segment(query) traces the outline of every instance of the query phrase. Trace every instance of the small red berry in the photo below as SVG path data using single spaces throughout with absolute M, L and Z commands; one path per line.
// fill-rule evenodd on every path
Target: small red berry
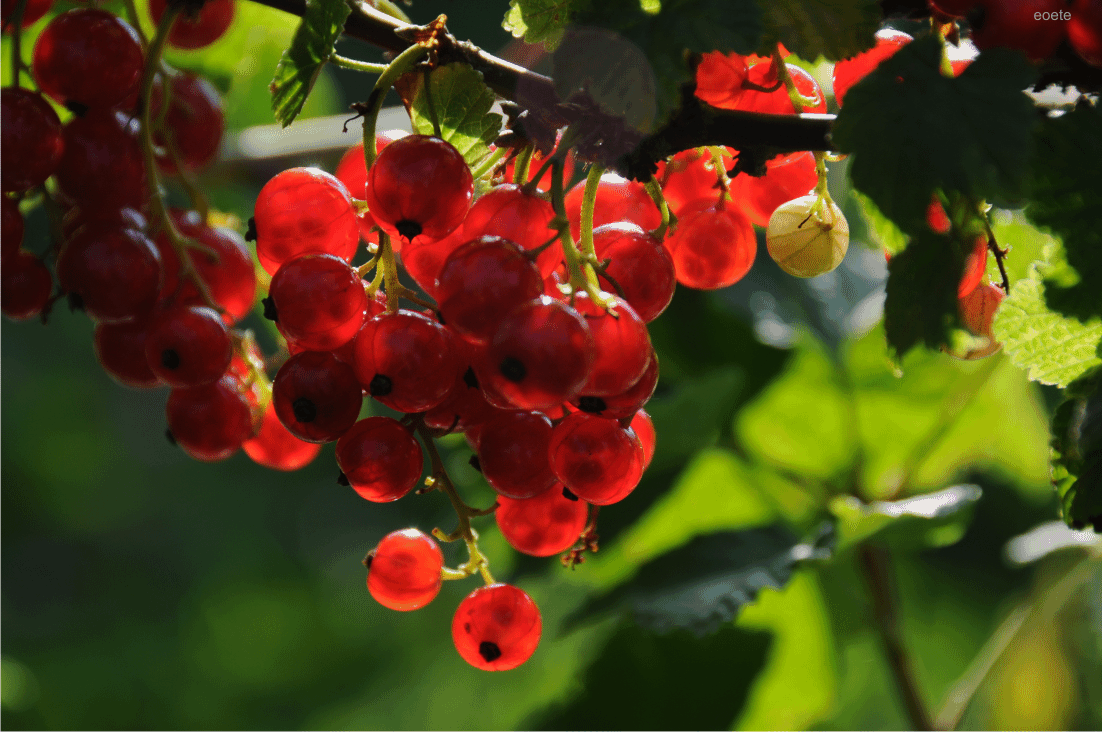
M 281 366 L 274 379 L 272 399 L 274 409 L 283 425 L 298 439 L 312 443 L 322 443 L 336 440 L 354 425 L 361 409 L 363 397 L 362 389 L 351 366 L 338 360 L 330 353 L 306 351 L 292 356 Z
M 408 429 L 397 421 L 388 417 L 369 417 L 358 422 L 337 441 L 336 452 L 337 462 L 349 484 L 364 499 L 378 503 L 396 501 L 413 490 L 422 473 L 423 461 L 421 447 Z
M 385 536 L 369 555 L 367 561 L 368 568 L 367 587 L 372 597 L 387 608 L 398 611 L 409 611 L 419 609 L 429 604 L 438 594 L 442 585 L 443 555 L 439 546 L 433 538 L 418 530 L 412 528 L 393 532 Z
M 301 440 L 294 435 L 281 423 L 273 406 L 269 406 L 264 415 L 259 433 L 254 437 L 242 443 L 242 449 L 252 460 L 260 465 L 282 471 L 292 471 L 300 469 L 311 462 L 320 451 L 321 445 Z
M 541 557 L 550 556 L 567 551 L 578 539 L 587 521 L 588 505 L 557 483 L 549 489 L 533 497 L 519 500 L 503 496 L 499 497 L 495 517 L 500 530 L 509 544 L 522 553 Z
M 223 35 L 231 24 L 235 14 L 235 0 L 207 0 L 194 16 L 183 13 L 175 20 L 169 32 L 168 43 L 176 48 L 187 49 L 198 49 L 211 44 Z M 167 7 L 167 0 L 150 0 L 149 9 L 154 23 L 159 23 Z
M 0 152 L 4 161 L 0 174 L 0 187 L 4 192 L 24 191 L 42 183 L 56 170 L 61 160 L 64 145 L 60 120 L 52 107 L 38 94 L 26 89 L 7 87 L 0 91 Z
M 312 254 L 299 257 L 283 264 L 272 279 L 265 315 L 278 323 L 280 330 L 288 340 L 294 340 L 302 348 L 323 351 L 337 348 L 355 337 L 365 319 L 368 305 L 363 283 L 356 270 L 337 257 L 326 254 Z
M 218 381 L 200 386 L 173 389 L 169 396 L 166 412 L 168 428 L 173 440 L 192 458 L 203 461 L 219 461 L 230 457 L 246 439 L 252 437 L 255 426 L 249 400 L 242 384 L 235 376 L 227 374 Z
M 643 469 L 643 449 L 638 437 L 629 429 L 622 428 L 616 421 L 576 411 L 569 415 L 554 428 L 549 448 L 551 466 L 559 480 L 577 496 L 590 503 L 603 506 L 618 502 L 627 496 L 638 485 Z
M 534 602 L 525 592 L 511 585 L 499 583 L 478 588 L 460 603 L 452 622 L 453 641 L 461 657 L 476 668 L 492 671 L 508 670 L 517 667 L 531 657 L 539 643 L 543 623 L 538 608 Z

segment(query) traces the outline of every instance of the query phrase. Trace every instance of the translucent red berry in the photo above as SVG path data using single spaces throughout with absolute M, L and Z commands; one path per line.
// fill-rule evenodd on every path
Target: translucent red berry
M 1066 30 L 1069 43 L 1079 56 L 1088 63 L 1097 67 L 1102 67 L 1102 0 L 1076 0 L 1071 10 L 1071 17 L 1067 23 Z
M 545 491 L 553 485 L 556 480 L 548 461 L 548 447 L 552 431 L 551 420 L 539 412 L 518 411 L 502 413 L 483 425 L 479 432 L 479 446 L 478 450 L 480 469 L 487 482 L 500 494 L 519 499 L 532 497 Z
M 206 306 L 171 307 L 154 318 L 146 336 L 146 356 L 150 369 L 164 382 L 174 387 L 195 386 L 216 381 L 227 371 L 232 355 L 232 344 L 227 327 L 217 312 Z
M 720 206 L 707 201 L 702 201 L 689 207 L 680 219 L 676 232 L 665 241 L 674 262 L 678 282 L 697 289 L 710 290 L 728 286 L 741 279 L 750 269 L 755 259 L 757 247 L 756 239 L 751 222 L 730 205 Z
M 478 588 L 460 603 L 452 622 L 453 641 L 461 657 L 473 666 L 482 670 L 497 671 L 512 669 L 528 660 L 538 645 L 542 628 L 542 620 L 537 606 L 525 592 L 511 585 L 499 583 Z
M 336 440 L 355 424 L 362 406 L 362 389 L 351 366 L 338 360 L 330 353 L 306 351 L 292 356 L 280 367 L 273 382 L 272 403 L 281 423 L 297 438 L 312 443 L 322 443 Z
M 235 14 L 235 0 L 207 0 L 195 14 L 183 13 L 174 21 L 168 37 L 168 43 L 175 47 L 185 49 L 195 49 L 204 47 L 214 42 L 224 34 L 232 22 Z M 149 9 L 154 22 L 158 24 L 167 7 L 167 0 L 150 0 Z
M 746 57 L 733 52 L 725 54 L 719 51 L 705 53 L 696 69 L 696 96 L 706 103 L 719 108 L 732 109 L 737 105 L 739 97 L 744 93 L 743 83 L 747 80 L 749 70 Z
M 533 556 L 545 557 L 565 552 L 573 546 L 587 523 L 588 505 L 557 483 L 549 489 L 533 497 L 519 500 L 503 496 L 499 497 L 495 517 L 499 528 L 508 543 L 520 552 Z
M 875 33 L 875 47 L 856 56 L 839 61 L 835 64 L 832 74 L 834 97 L 840 107 L 843 103 L 844 97 L 850 88 L 870 73 L 884 61 L 913 39 L 909 34 L 886 28 Z
M 225 375 L 218 381 L 200 386 L 173 389 L 169 396 L 166 412 L 168 430 L 175 443 L 194 459 L 204 461 L 218 461 L 228 458 L 253 434 L 254 426 L 250 403 L 242 384 L 234 375 Z
M 766 228 L 772 214 L 778 207 L 786 202 L 805 195 L 815 187 L 818 181 L 814 155 L 808 152 L 776 157 L 766 163 L 767 173 L 761 178 L 742 173 L 732 182 L 731 193 L 734 203 L 753 223 Z
M 56 112 L 40 95 L 26 89 L 7 87 L 0 91 L 0 152 L 4 161 L 0 174 L 0 187 L 4 192 L 24 191 L 42 183 L 55 171 L 60 162 L 63 150 L 62 126 Z
M 430 603 L 438 594 L 442 584 L 443 555 L 439 546 L 433 538 L 418 530 L 413 528 L 392 532 L 385 536 L 368 556 L 367 588 L 374 599 L 387 608 L 399 611 L 409 611 L 421 608 Z
M 60 103 L 83 111 L 92 108 L 110 108 L 124 101 L 138 85 L 142 73 L 144 58 L 139 37 L 132 27 L 115 14 L 95 8 L 77 8 L 58 15 L 44 29 L 34 45 L 32 72 L 40 90 Z
M 667 161 L 660 162 L 656 176 L 662 188 L 663 195 L 673 214 L 678 215 L 686 205 L 702 198 L 712 198 L 717 201 L 721 192 L 720 173 L 711 154 L 706 149 L 697 148 L 679 152 Z M 729 148 L 722 148 L 721 163 L 725 172 L 734 165 L 734 151 Z
M 523 188 L 512 184 L 504 184 L 495 187 L 478 199 L 472 206 L 462 226 L 465 235 L 473 239 L 482 236 L 500 237 L 516 244 L 523 250 L 533 250 L 547 243 L 557 232 L 549 226 L 555 215 L 551 203 L 538 195 L 526 193 Z M 557 242 L 542 250 L 536 259 L 536 264 L 543 278 L 551 274 L 562 261 L 562 251 Z
M 276 321 L 285 337 L 296 342 L 300 347 L 318 351 L 331 350 L 351 340 L 359 330 L 365 319 L 368 305 L 363 283 L 355 269 L 339 258 L 326 254 L 314 254 L 299 257 L 283 265 L 272 279 L 265 315 Z
M 608 505 L 623 500 L 636 486 L 643 472 L 643 449 L 638 437 L 628 429 L 621 428 L 617 421 L 580 412 L 576 412 L 569 415 L 554 428 L 549 448 L 550 463 L 557 477 L 579 498 L 595 505 Z
M 224 316 L 229 325 L 243 318 L 251 311 L 256 295 L 256 279 L 251 255 L 242 237 L 231 229 L 210 227 L 202 223 L 197 212 L 175 212 L 172 216 L 180 234 L 197 242 L 211 251 L 189 247 L 187 253 L 198 276 L 203 282 L 212 298 L 224 311 Z M 192 304 L 201 301 L 199 290 L 190 278 L 180 279 L 180 262 L 163 234 L 157 240 L 165 272 L 162 294 L 166 297 L 175 297 L 176 302 Z
M 185 171 L 196 171 L 204 167 L 214 159 L 222 140 L 224 128 L 224 116 L 221 96 L 212 84 L 202 77 L 192 73 L 179 73 L 171 77 L 170 83 L 171 89 L 170 101 L 165 116 L 166 133 L 156 135 L 158 145 L 171 145 Z M 168 172 L 174 172 L 176 168 L 171 155 L 160 159 L 161 168 Z
M 661 213 L 641 183 L 625 179 L 615 174 L 607 173 L 601 177 L 597 187 L 594 209 L 593 224 L 594 228 L 606 224 L 626 221 L 633 223 L 648 231 L 657 228 L 661 222 Z M 580 181 L 565 196 L 565 210 L 575 240 L 579 238 L 581 205 L 584 197 L 585 181 Z
M 17 251 L 17 253 L 4 260 L 0 268 L 2 283 L 0 287 L 0 308 L 5 316 L 15 320 L 22 320 L 39 316 L 50 298 L 53 284 L 49 271 L 38 258 L 29 252 Z
M 77 298 L 89 316 L 100 321 L 124 320 L 148 314 L 157 300 L 161 282 L 161 266 L 159 253 L 151 241 L 138 231 L 116 225 L 103 224 L 83 227 L 61 248 L 57 263 L 57 274 L 62 290 Z
M 271 404 L 264 414 L 259 433 L 254 437 L 243 442 L 242 449 L 253 461 L 263 466 L 282 471 L 292 471 L 297 470 L 312 462 L 320 451 L 321 445 L 301 440 L 291 433 L 280 421 L 275 410 Z
M 623 392 L 612 395 L 595 395 L 584 392 L 571 402 L 582 411 L 612 419 L 620 419 L 634 415 L 650 399 L 657 385 L 659 374 L 659 365 L 657 355 L 652 349 L 648 366 L 636 382 Z
M 375 221 L 386 233 L 412 243 L 427 239 L 441 239 L 457 228 L 467 214 L 473 195 L 473 178 L 463 156 L 449 143 L 437 137 L 422 135 L 409 135 L 391 143 L 382 150 L 367 177 L 366 196 L 368 207 Z
M 56 172 L 56 178 L 62 192 L 83 207 L 118 209 L 128 207 L 137 210 L 144 210 L 148 197 L 148 189 L 138 134 L 138 122 L 124 114 L 110 110 L 91 111 L 85 116 L 72 119 L 64 128 L 64 150 Z
M 653 457 L 656 445 L 656 432 L 651 418 L 647 412 L 640 409 L 631 420 L 630 427 L 637 435 L 642 446 L 643 452 L 643 469 L 646 470 L 650 463 Z
M 337 441 L 336 452 L 337 462 L 350 485 L 362 497 L 370 501 L 380 503 L 397 500 L 411 491 L 421 477 L 423 458 L 420 446 L 409 430 L 397 421 L 388 417 L 369 417 L 358 422 Z
M 644 322 L 651 322 L 663 312 L 672 300 L 676 286 L 676 275 L 672 257 L 660 241 L 634 224 L 626 223 L 607 224 L 594 231 L 594 245 L 597 258 L 602 261 L 611 260 L 601 277 L 603 289 L 611 292 L 616 291 L 612 281 L 622 290 L 626 301 Z
M 980 282 L 986 270 L 988 254 L 988 243 L 986 237 L 977 237 L 972 249 L 966 259 L 963 275 L 958 287 L 958 298 L 963 298 L 973 291 Z
M 577 310 L 585 319 L 594 339 L 595 355 L 589 377 L 581 389 L 581 393 L 599 396 L 622 394 L 638 381 L 649 364 L 652 349 L 646 325 L 626 302 L 617 296 L 612 299 L 611 312 L 597 305 L 582 293 L 575 297 L 574 303 Z

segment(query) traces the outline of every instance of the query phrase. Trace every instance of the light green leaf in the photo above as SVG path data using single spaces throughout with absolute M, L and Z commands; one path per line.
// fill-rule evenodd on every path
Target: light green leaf
M 894 256 L 906 247 L 908 239 L 904 232 L 881 212 L 872 199 L 856 190 L 851 189 L 850 193 L 856 202 L 864 218 L 868 231 L 870 243 L 876 244 Z
M 760 0 L 765 28 L 761 53 L 766 56 L 776 42 L 780 42 L 799 57 L 810 61 L 822 56 L 831 61 L 848 58 L 871 48 L 881 21 L 881 10 L 876 0 Z
M 437 115 L 442 137 L 456 148 L 471 166 L 490 152 L 488 146 L 499 134 L 502 122 L 501 115 L 489 112 L 496 97 L 485 84 L 481 74 L 468 65 L 454 63 L 436 68 L 430 73 L 428 90 L 422 80 L 418 85 L 410 108 L 414 131 L 421 134 L 434 134 L 432 111 Z
M 909 546 L 945 546 L 956 542 L 964 535 L 972 508 L 983 494 L 978 485 L 956 485 L 935 492 L 895 501 L 875 501 L 867 504 L 852 496 L 838 496 L 830 502 L 830 510 L 838 519 L 839 549 L 850 547 L 876 536 L 877 540 Z
M 342 0 L 306 0 L 305 11 L 290 45 L 277 65 L 274 77 L 269 87 L 272 97 L 272 109 L 277 120 L 286 128 L 299 113 L 322 69 L 334 52 L 334 44 L 341 34 L 345 21 L 350 13 L 350 7 Z
M 503 28 L 517 38 L 523 38 L 527 44 L 542 43 L 550 52 L 555 49 L 562 37 L 564 28 L 570 23 L 577 12 L 589 4 L 588 0 L 510 0 L 510 7 L 503 22 Z

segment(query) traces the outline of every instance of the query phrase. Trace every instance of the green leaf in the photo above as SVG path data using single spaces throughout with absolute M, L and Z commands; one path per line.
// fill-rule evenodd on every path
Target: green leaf
M 685 52 L 733 51 L 743 54 L 751 53 L 758 48 L 762 30 L 761 11 L 756 0 L 664 0 L 659 3 L 643 3 L 638 0 L 609 0 L 593 3 L 589 8 L 577 14 L 574 22 L 579 25 L 598 27 L 615 31 L 636 45 L 650 62 L 654 75 L 657 110 L 656 122 L 663 121 L 678 103 L 680 85 L 690 79 Z M 603 49 L 595 46 L 582 58 L 570 61 L 582 68 L 589 66 L 594 77 L 615 77 L 609 58 L 602 58 Z M 661 6 L 657 12 L 648 12 L 656 5 Z M 557 79 L 560 73 L 557 67 L 554 75 Z
M 908 237 L 889 219 L 881 212 L 872 199 L 856 190 L 850 188 L 850 193 L 857 204 L 867 226 L 870 242 L 877 245 L 894 256 L 903 250 L 907 245 Z
M 1096 369 L 1067 387 L 1069 398 L 1056 409 L 1052 425 L 1052 479 L 1061 500 L 1064 518 L 1070 527 L 1080 529 L 1090 526 L 1097 532 L 1102 533 L 1102 369 Z
M 905 232 L 914 234 L 924 228 L 924 214 L 935 189 L 958 191 L 979 200 L 1019 199 L 1026 179 L 1036 114 L 1031 99 L 1022 92 L 1036 75 L 1022 54 L 998 48 L 984 52 L 957 78 L 942 77 L 939 68 L 941 47 L 936 38 L 926 37 L 907 44 L 849 92 L 834 128 L 833 139 L 840 151 L 852 154 L 851 175 L 853 186 L 871 198 L 880 210 Z
M 1028 370 L 1029 378 L 1040 383 L 1066 386 L 1092 368 L 1102 363 L 1097 351 L 1102 338 L 1102 320 L 1097 318 L 1085 324 L 1074 318 L 1067 317 L 1048 309 L 1045 300 L 1046 286 L 1042 280 L 1041 268 L 1035 266 L 1028 277 L 1017 281 L 1011 287 L 1010 294 L 999 306 L 994 319 L 994 335 L 1015 365 Z
M 541 43 L 550 51 L 554 51 L 562 37 L 565 28 L 579 10 L 589 4 L 589 0 L 510 0 L 510 7 L 503 22 L 503 28 L 517 38 L 523 38 L 526 43 L 534 44 Z
M 776 42 L 783 43 L 787 49 L 803 59 L 812 60 L 822 56 L 831 62 L 851 57 L 871 48 L 874 44 L 874 35 L 881 23 L 881 11 L 877 0 L 761 0 L 765 31 L 760 53 L 767 56 Z
M 585 605 L 567 621 L 575 622 L 605 611 L 630 609 L 639 625 L 662 632 L 678 628 L 691 630 L 699 635 L 710 633 L 735 617 L 742 606 L 754 601 L 761 589 L 767 587 L 782 588 L 799 562 L 828 557 L 833 543 L 833 531 L 825 524 L 816 537 L 806 543 L 801 542 L 787 529 L 780 526 L 721 532 L 695 538 L 685 545 L 644 564 L 633 579 Z
M 885 326 L 888 343 L 900 358 L 920 343 L 935 350 L 948 341 L 951 328 L 957 319 L 958 303 L 957 296 L 958 284 L 963 271 L 963 259 L 959 251 L 948 238 L 924 230 L 907 248 L 892 258 L 888 265 L 889 274 L 885 307 Z
M 499 134 L 502 122 L 501 115 L 489 112 L 496 97 L 485 84 L 481 74 L 466 64 L 454 63 L 436 68 L 430 73 L 428 91 L 422 80 L 418 85 L 411 107 L 411 114 L 414 131 L 421 134 L 435 134 L 429 100 L 431 95 L 431 106 L 438 118 L 442 138 L 450 143 L 462 154 L 469 165 L 475 164 L 489 152 L 488 146 Z
M 269 88 L 272 96 L 272 109 L 276 119 L 286 128 L 297 117 L 322 69 L 334 52 L 334 44 L 341 34 L 344 24 L 350 13 L 350 7 L 342 0 L 306 0 L 304 14 L 289 47 L 280 60 Z
M 1053 282 L 1047 282 L 1045 298 L 1051 309 L 1084 321 L 1102 314 L 1102 225 L 1099 221 L 1099 213 L 1102 209 L 1102 187 L 1096 163 L 1102 159 L 1102 111 L 1089 104 L 1081 104 L 1071 112 L 1055 118 L 1046 118 L 1035 134 L 1036 154 L 1034 158 L 1032 201 L 1025 212 L 1033 222 L 1046 227 L 1062 238 L 1068 263 L 1078 274 L 1078 282 L 1071 287 L 1055 287 Z
M 877 501 L 867 504 L 852 496 L 838 496 L 830 502 L 830 511 L 838 518 L 839 550 L 850 547 L 874 537 L 879 541 L 920 547 L 949 545 L 962 538 L 973 508 L 983 493 L 979 486 L 967 484 L 954 486 L 935 492 L 895 501 Z
M 658 396 L 648 402 L 646 409 L 651 416 L 662 441 L 661 448 L 657 449 L 652 464 L 652 469 L 663 469 L 677 466 L 705 447 L 714 443 L 728 423 L 736 407 L 745 383 L 745 375 L 731 366 L 696 378 L 686 379 L 679 383 L 671 393 Z

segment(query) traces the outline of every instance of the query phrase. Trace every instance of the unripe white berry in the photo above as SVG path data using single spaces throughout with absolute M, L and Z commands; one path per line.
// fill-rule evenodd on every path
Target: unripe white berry
M 848 248 L 849 234 L 848 224 L 839 207 L 832 203 L 824 207 L 815 215 L 809 214 L 817 199 L 817 195 L 812 194 L 788 202 L 776 208 L 769 220 L 766 235 L 767 248 L 771 256 L 784 271 L 797 277 L 810 278 L 830 271 L 837 267 L 844 258 Z

